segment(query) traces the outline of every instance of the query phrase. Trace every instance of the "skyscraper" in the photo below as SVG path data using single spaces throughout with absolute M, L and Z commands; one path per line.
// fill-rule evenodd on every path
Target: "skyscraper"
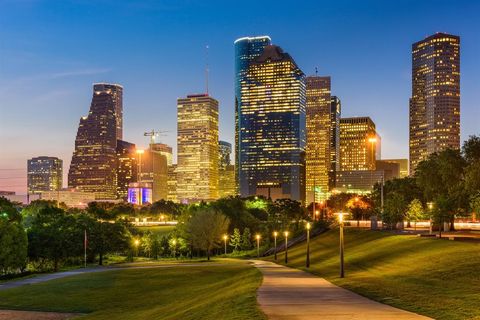
M 177 101 L 177 144 L 178 148 L 177 181 L 177 196 L 179 201 L 189 203 L 204 200 L 214 200 L 218 198 L 218 164 L 219 160 L 218 151 L 219 146 L 218 139 L 218 101 L 206 94 L 198 94 L 196 95 L 189 95 L 185 98 L 179 98 Z
M 410 171 L 414 172 L 418 164 L 432 153 L 441 151 L 447 148 L 460 149 L 460 37 L 443 33 L 437 33 L 412 45 L 412 96 L 410 100 L 410 133 L 409 137 L 410 157 Z
M 275 199 L 280 198 L 289 198 L 301 201 L 305 201 L 305 164 L 306 122 L 305 114 L 306 102 L 305 76 L 290 55 L 282 51 L 280 47 L 272 45 L 267 45 L 263 53 L 252 61 L 245 76 L 241 81 L 241 99 L 238 111 L 239 135 L 238 145 L 239 153 L 239 183 L 241 196 L 262 195 Z
M 136 154 L 136 149 L 135 144 L 130 143 L 122 140 L 117 140 L 117 146 L 116 150 L 117 154 L 117 198 L 125 200 L 127 199 L 128 191 L 129 184 L 137 181 L 137 170 L 138 168 Z
M 331 103 L 330 118 L 331 122 L 330 147 L 330 160 L 329 183 L 329 190 L 335 189 L 336 172 L 340 170 L 340 129 L 341 107 L 341 102 L 339 98 L 335 96 L 331 96 Z
M 140 182 L 150 184 L 152 188 L 152 197 L 153 203 L 162 199 L 166 200 L 168 195 L 168 162 L 172 157 L 172 148 L 165 144 L 161 143 L 151 143 L 148 148 L 141 156 L 141 161 Z
M 306 78 L 306 135 L 307 139 L 306 150 L 306 188 L 307 202 L 313 202 L 315 197 L 315 201 L 319 201 L 320 197 L 325 198 L 329 190 L 329 173 L 331 166 L 331 154 L 330 150 L 331 146 L 331 82 L 330 77 L 310 76 Z
M 63 181 L 63 162 L 60 158 L 42 156 L 29 159 L 27 162 L 27 176 L 28 194 L 37 194 L 46 191 L 58 191 L 62 189 Z
M 230 196 L 234 196 L 236 193 L 235 178 L 235 174 L 234 167 L 231 163 L 231 159 L 232 146 L 230 143 L 223 141 L 219 141 L 219 197 L 221 198 Z
M 116 149 L 117 145 L 117 140 L 121 140 L 122 130 L 122 95 L 123 89 L 120 85 L 100 83 L 93 86 L 93 96 L 88 116 L 81 117 L 75 142 L 75 146 L 68 176 L 68 183 L 70 188 L 77 188 L 82 191 L 95 193 L 97 199 L 116 199 L 117 195 L 117 183 L 116 179 L 117 161 Z
M 271 38 L 268 36 L 259 36 L 255 37 L 245 37 L 237 39 L 234 43 L 235 49 L 235 179 L 238 190 L 239 174 L 241 166 L 239 162 L 240 146 L 240 130 L 242 126 L 240 116 L 241 110 L 242 82 L 245 80 L 250 63 L 261 54 L 266 46 L 271 44 Z
M 352 118 L 342 118 L 340 121 L 340 170 L 343 171 L 370 170 L 375 170 L 375 149 L 376 145 L 373 139 L 377 136 L 374 122 L 368 117 L 354 117 Z

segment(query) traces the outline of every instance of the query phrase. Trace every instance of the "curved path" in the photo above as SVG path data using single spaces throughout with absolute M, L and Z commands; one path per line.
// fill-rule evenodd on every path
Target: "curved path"
M 326 280 L 300 270 L 290 268 L 270 262 L 254 260 L 254 265 L 263 273 L 263 282 L 258 291 L 257 299 L 263 312 L 272 320 L 288 320 L 345 319 L 371 319 L 386 320 L 390 319 L 401 320 L 412 320 L 431 319 L 426 317 L 376 302 L 334 285 Z

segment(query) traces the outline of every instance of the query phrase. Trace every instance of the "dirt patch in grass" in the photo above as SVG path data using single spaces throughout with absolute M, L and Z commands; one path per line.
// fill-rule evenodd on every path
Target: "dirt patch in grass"
M 46 312 L 29 311 L 9 310 L 0 310 L 0 320 L 61 320 L 72 319 L 76 317 L 80 316 L 83 314 L 73 313 L 68 313 Z

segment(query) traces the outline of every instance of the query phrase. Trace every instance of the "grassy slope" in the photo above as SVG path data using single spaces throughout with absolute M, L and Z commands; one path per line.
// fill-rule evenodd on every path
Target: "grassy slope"
M 141 226 L 137 227 L 137 229 L 143 232 L 145 232 L 149 231 L 155 234 L 162 236 L 167 235 L 172 231 L 174 230 L 175 226 L 166 225 L 164 226 Z
M 226 264 L 222 266 L 211 266 L 147 269 L 131 269 L 88 274 L 50 281 L 45 283 L 21 287 L 0 292 L 0 309 L 15 309 L 88 313 L 83 319 L 213 319 L 266 319 L 258 308 L 256 300 L 256 290 L 261 282 L 261 275 L 258 270 L 244 263 Z
M 381 302 L 439 319 L 480 319 L 480 244 L 421 238 L 410 236 L 393 235 L 385 232 L 374 232 L 365 230 L 345 229 L 345 256 L 346 278 L 339 279 L 338 228 L 311 240 L 311 266 L 309 271 L 325 278 L 336 284 Z M 305 243 L 289 249 L 289 266 L 297 267 L 305 270 Z M 284 256 L 282 252 L 278 257 L 278 262 L 283 262 Z

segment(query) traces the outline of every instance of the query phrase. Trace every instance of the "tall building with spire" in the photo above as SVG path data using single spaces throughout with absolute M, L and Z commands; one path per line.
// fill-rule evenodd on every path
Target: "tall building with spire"
M 272 45 L 267 45 L 263 53 L 251 62 L 245 76 L 241 81 L 241 99 L 238 111 L 239 136 L 238 143 L 239 183 L 241 196 L 262 195 L 273 199 L 288 198 L 301 201 L 305 201 L 305 164 L 306 120 L 305 116 L 306 100 L 305 76 L 290 55 L 282 51 L 280 47 Z
M 460 149 L 460 37 L 444 33 L 436 33 L 412 45 L 412 96 L 410 100 L 409 125 L 410 129 L 409 138 L 410 169 L 412 174 L 420 162 L 424 160 L 432 153 L 441 151 L 447 148 Z
M 81 118 L 75 142 L 75 146 L 68 176 L 68 185 L 72 188 L 77 188 L 82 191 L 94 193 L 97 199 L 117 199 L 117 154 L 116 150 L 117 146 L 117 140 L 121 140 L 122 132 L 122 100 L 123 90 L 122 86 L 115 84 L 98 83 L 93 85 L 93 97 L 88 115 Z
M 241 164 L 239 161 L 241 134 L 242 125 L 240 116 L 242 107 L 242 82 L 244 82 L 246 78 L 248 69 L 255 58 L 256 58 L 262 54 L 266 46 L 271 44 L 271 38 L 268 36 L 257 36 L 253 37 L 242 37 L 234 41 L 235 51 L 235 128 L 235 179 L 237 190 L 239 189 L 239 183 Z
M 306 79 L 306 135 L 307 139 L 306 150 L 306 190 L 307 202 L 319 201 L 320 198 L 325 199 L 329 190 L 329 173 L 331 165 L 331 156 L 330 152 L 331 148 L 331 138 L 330 140 L 332 122 L 331 121 L 331 77 L 309 76 Z
M 198 94 L 194 95 L 189 95 L 185 98 L 179 98 L 177 101 L 177 156 L 178 160 L 176 172 L 177 180 L 177 184 L 176 188 L 178 201 L 185 203 L 214 200 L 218 198 L 218 185 L 219 181 L 218 174 L 219 151 L 218 132 L 218 101 L 207 94 Z

